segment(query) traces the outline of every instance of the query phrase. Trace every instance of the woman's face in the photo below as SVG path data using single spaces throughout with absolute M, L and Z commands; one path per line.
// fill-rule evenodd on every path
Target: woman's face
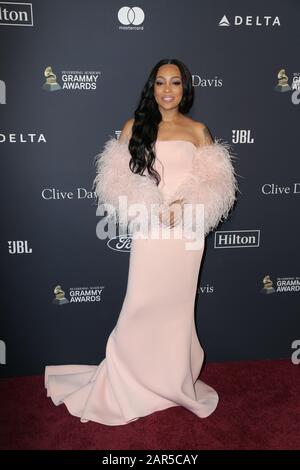
M 154 85 L 154 95 L 158 106 L 162 108 L 167 110 L 175 108 L 179 105 L 183 95 L 183 89 L 182 80 L 179 68 L 173 64 L 165 64 L 158 69 Z

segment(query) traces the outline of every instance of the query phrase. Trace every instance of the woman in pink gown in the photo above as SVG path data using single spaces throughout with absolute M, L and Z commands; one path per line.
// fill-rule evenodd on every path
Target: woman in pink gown
M 161 178 L 158 184 L 151 179 L 149 168 L 144 171 L 145 177 L 130 170 L 129 135 L 122 131 L 122 139 L 109 138 L 102 153 L 97 157 L 97 175 L 94 182 L 99 204 L 105 204 L 108 222 L 118 222 L 120 230 L 129 231 L 132 239 L 126 295 L 115 327 L 108 338 L 105 357 L 99 365 L 59 365 L 45 366 L 45 387 L 55 406 L 64 403 L 71 414 L 80 418 L 82 422 L 93 421 L 108 425 L 123 425 L 160 410 L 181 405 L 202 419 L 209 416 L 217 406 L 219 398 L 216 391 L 199 379 L 204 357 L 204 353 L 196 333 L 194 311 L 198 277 L 205 245 L 205 236 L 228 216 L 236 198 L 237 185 L 228 144 L 203 140 L 200 146 L 191 141 L 191 134 L 179 134 L 187 138 L 155 139 L 153 147 L 156 157 L 153 166 Z M 150 79 L 160 71 L 162 77 L 169 72 L 179 71 L 189 77 L 187 70 L 180 61 L 162 61 L 153 69 Z M 196 206 L 204 208 L 204 218 L 200 218 L 200 231 L 193 231 L 198 222 L 195 210 L 186 221 L 187 230 L 176 236 L 176 230 L 185 219 L 181 211 L 188 203 L 194 210 Z M 138 220 L 147 225 L 139 225 L 129 208 L 136 204 L 142 204 L 146 210 Z M 172 101 L 163 103 L 158 91 L 155 99 L 161 103 L 160 110 L 167 117 L 169 109 L 178 112 Z M 121 195 L 126 197 L 127 209 L 119 204 Z M 179 100 L 183 97 L 176 90 L 172 95 Z M 165 131 L 161 128 L 160 135 L 175 135 Z M 154 217 L 149 221 L 151 210 Z

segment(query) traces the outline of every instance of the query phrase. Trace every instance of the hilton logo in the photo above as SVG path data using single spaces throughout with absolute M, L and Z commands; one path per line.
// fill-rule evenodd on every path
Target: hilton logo
M 33 26 L 33 20 L 32 3 L 23 3 L 15 2 L 17 3 L 9 2 L 0 2 L 0 25 L 21 26 Z
M 260 230 L 243 230 L 239 231 L 215 231 L 215 243 L 214 248 L 238 248 L 255 247 L 259 247 L 260 237 Z

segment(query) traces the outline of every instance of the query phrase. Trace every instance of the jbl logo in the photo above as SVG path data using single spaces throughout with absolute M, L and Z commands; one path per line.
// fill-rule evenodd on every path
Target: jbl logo
M 29 248 L 27 240 L 19 240 L 15 241 L 8 241 L 8 245 L 9 253 L 11 254 L 15 254 L 32 253 L 32 248 Z
M 240 144 L 249 143 L 253 143 L 255 138 L 251 137 L 251 131 L 249 130 L 233 130 L 232 133 L 232 142 L 235 143 L 242 143 Z

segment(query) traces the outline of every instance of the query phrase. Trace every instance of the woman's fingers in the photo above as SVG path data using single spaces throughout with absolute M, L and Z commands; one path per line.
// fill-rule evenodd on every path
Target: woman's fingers
M 170 228 L 172 228 L 179 223 L 179 222 L 182 218 L 182 215 L 184 200 L 185 199 L 181 198 L 173 201 L 164 207 L 163 207 L 159 213 L 159 222 Z

